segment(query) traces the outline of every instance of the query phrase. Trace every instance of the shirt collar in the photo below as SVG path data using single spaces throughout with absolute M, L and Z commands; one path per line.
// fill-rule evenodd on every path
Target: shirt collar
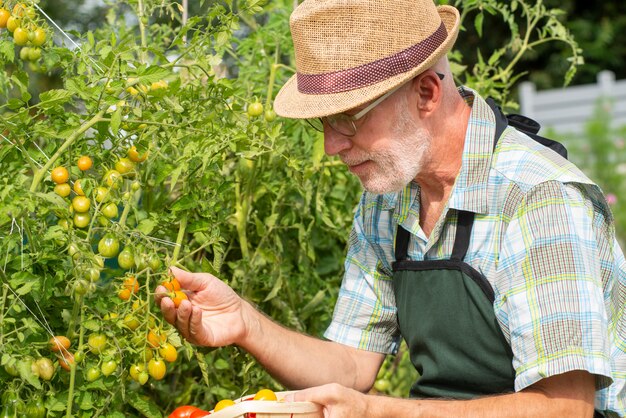
M 475 91 L 465 87 L 460 87 L 459 91 L 471 108 L 465 139 L 461 168 L 448 202 L 449 208 L 483 214 L 488 213 L 488 180 L 494 146 L 494 137 L 496 129 L 496 122 L 494 114 L 489 106 Z

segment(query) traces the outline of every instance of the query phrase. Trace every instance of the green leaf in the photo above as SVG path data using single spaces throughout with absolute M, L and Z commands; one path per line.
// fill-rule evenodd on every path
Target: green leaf
M 49 90 L 40 94 L 40 102 L 38 106 L 43 109 L 48 109 L 67 103 L 73 97 L 73 93 L 67 90 L 61 89 L 52 89 L 54 90 Z
M 196 350 L 194 350 L 195 356 L 202 374 L 204 382 L 207 387 L 209 386 L 208 366 L 207 364 L 204 356 Z
M 163 416 L 161 413 L 159 408 L 152 400 L 145 396 L 142 396 L 137 392 L 132 391 L 127 393 L 127 399 L 129 404 L 143 415 L 148 418 L 162 418 Z
M 152 232 L 157 224 L 153 219 L 144 219 L 135 227 L 138 231 L 148 235 Z
M 282 288 L 283 284 L 283 281 L 282 276 L 279 276 L 270 292 L 265 298 L 263 301 L 266 302 L 276 297 Z
M 150 66 L 143 71 L 138 73 L 139 83 L 150 84 L 157 81 L 164 79 L 170 75 L 170 71 L 161 67 L 157 66 Z
M 111 121 L 110 126 L 113 135 L 117 135 L 121 122 L 121 118 L 122 108 L 121 106 L 117 106 L 111 117 Z
M 218 370 L 227 370 L 231 369 L 231 364 L 225 360 L 221 358 L 219 358 L 213 363 L 213 367 Z
M 181 211 L 190 209 L 196 207 L 198 203 L 194 196 L 190 194 L 183 196 L 174 203 L 171 208 L 172 211 Z
M 96 332 L 100 330 L 100 325 L 98 321 L 92 320 L 88 320 L 83 322 L 83 327 L 91 331 L 92 331 Z
M 8 39 L 0 39 L 0 55 L 3 59 L 0 61 L 9 62 L 14 62 L 15 54 L 14 43 Z
M 31 366 L 32 362 L 29 360 L 25 360 L 17 362 L 17 368 L 21 378 L 37 389 L 41 389 L 42 387 L 37 376 L 33 372 Z
M 477 14 L 474 20 L 474 25 L 477 32 L 480 38 L 481 37 L 482 38 L 483 31 L 483 27 L 484 15 L 482 12 Z

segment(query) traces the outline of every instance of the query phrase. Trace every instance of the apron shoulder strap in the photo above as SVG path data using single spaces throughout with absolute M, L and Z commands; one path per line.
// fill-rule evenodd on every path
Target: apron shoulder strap
M 454 244 L 451 257 L 450 259 L 454 261 L 461 261 L 464 259 L 469 247 L 469 243 L 474 219 L 474 213 L 467 211 L 459 211 L 458 214 L 457 227 Z M 410 233 L 398 223 L 395 242 L 395 258 L 396 262 L 408 260 L 408 247 L 410 239 Z
M 408 248 L 410 237 L 410 233 L 398 223 L 395 244 L 395 258 L 396 262 L 408 260 Z
M 457 226 L 454 244 L 451 257 L 451 261 L 463 261 L 468 251 L 470 239 L 474 218 L 474 213 L 467 211 L 459 211 L 458 213 Z

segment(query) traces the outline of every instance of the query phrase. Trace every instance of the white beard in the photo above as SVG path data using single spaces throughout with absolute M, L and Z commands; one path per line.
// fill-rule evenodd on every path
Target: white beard
M 366 161 L 373 162 L 367 171 L 359 176 L 360 181 L 365 189 L 371 193 L 380 194 L 399 191 L 412 181 L 423 168 L 427 155 L 431 149 L 432 137 L 426 129 L 418 126 L 398 105 L 399 116 L 394 126 L 391 137 L 388 138 L 388 147 L 382 150 L 360 155 L 358 159 L 353 158 L 343 160 L 350 166 L 352 160 L 356 163 Z

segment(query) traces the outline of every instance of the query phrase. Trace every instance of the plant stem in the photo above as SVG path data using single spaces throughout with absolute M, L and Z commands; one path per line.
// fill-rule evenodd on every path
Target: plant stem
M 4 319 L 4 315 L 6 299 L 8 294 L 8 289 L 6 283 L 3 287 L 2 300 L 0 304 L 0 347 L 3 346 L 4 328 L 3 330 Z
M 175 265 L 176 263 L 182 246 L 182 242 L 184 238 L 187 222 L 188 221 L 187 214 L 182 214 L 180 222 L 179 229 L 176 241 L 176 245 L 173 252 L 171 265 Z
M 144 7 L 143 0 L 138 0 L 138 20 L 140 32 L 141 42 L 141 60 L 144 65 L 147 61 L 146 49 L 147 47 L 146 34 L 146 30 L 144 22 Z
M 277 67 L 276 63 L 271 65 L 270 75 L 268 83 L 268 87 L 267 91 L 266 98 L 265 108 L 269 110 L 270 109 L 270 105 L 272 102 L 273 92 L 273 88 L 275 83 L 275 79 Z
M 49 169 L 62 154 L 69 147 L 83 134 L 97 123 L 102 121 L 102 117 L 107 110 L 101 110 L 66 139 L 64 143 L 61 146 L 42 168 L 36 171 L 30 188 L 30 192 L 35 192 Z
M 241 189 L 242 180 L 240 175 L 237 172 L 235 181 L 236 205 L 236 210 L 235 214 L 236 222 L 236 227 L 238 235 L 243 259 L 249 260 L 249 252 L 246 228 L 246 224 L 248 211 L 248 201 L 242 196 Z
M 120 217 L 118 224 L 122 227 L 124 227 L 131 207 L 131 203 L 133 199 L 133 197 L 136 192 L 131 192 L 129 197 L 125 204 L 124 208 Z
M 76 363 L 74 360 L 70 365 L 70 381 L 68 393 L 67 409 L 66 414 L 66 418 L 71 418 L 72 416 L 73 399 L 75 382 L 76 372 Z M 74 305 L 74 308 L 78 307 L 79 312 L 80 310 L 79 338 L 79 342 L 78 349 L 82 350 L 84 335 L 84 329 L 83 325 L 84 321 L 83 297 L 81 295 Z

